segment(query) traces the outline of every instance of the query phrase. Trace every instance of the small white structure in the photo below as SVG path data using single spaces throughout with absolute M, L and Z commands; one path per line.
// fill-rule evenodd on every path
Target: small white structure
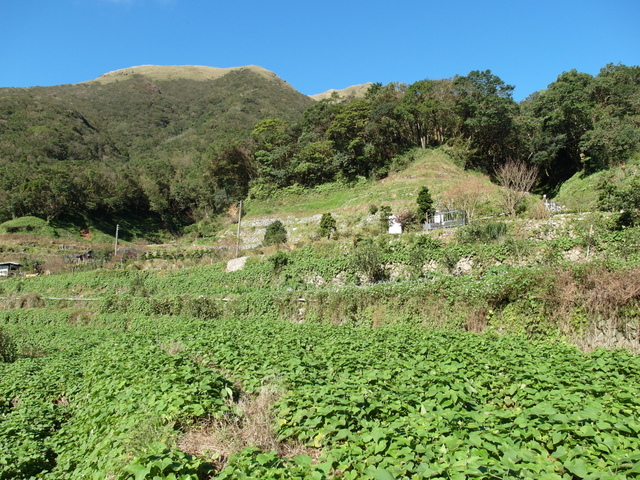
M 388 233 L 391 234 L 401 234 L 402 232 L 402 225 L 397 219 L 394 215 L 390 215 L 389 218 L 389 224 Z
M 3 262 L 1 263 L 0 264 L 0 277 L 7 277 L 13 274 L 18 271 L 21 266 L 21 264 L 14 262 Z

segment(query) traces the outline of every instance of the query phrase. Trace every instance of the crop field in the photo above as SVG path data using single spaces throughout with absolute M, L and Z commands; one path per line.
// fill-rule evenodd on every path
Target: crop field
M 0 288 L 0 480 L 143 479 L 480 479 L 627 479 L 640 477 L 640 358 L 637 354 L 640 304 L 639 228 L 590 234 L 580 234 L 538 239 L 517 237 L 487 238 L 491 229 L 470 226 L 448 243 L 426 236 L 356 238 L 348 242 L 323 241 L 248 259 L 242 270 L 226 273 L 225 262 L 200 257 L 162 258 L 156 253 L 117 266 L 3 280 Z M 589 248 L 590 262 L 567 261 L 565 254 Z M 471 271 L 461 271 L 460 262 L 474 265 Z M 157 268 L 170 260 L 174 268 Z
M 102 315 L 101 326 L 72 326 L 29 310 L 18 322 L 5 322 L 3 332 L 14 340 L 16 350 L 32 353 L 11 363 L 0 363 L 0 479 L 58 479 L 81 478 L 240 479 L 255 478 L 344 479 L 443 478 L 622 479 L 640 476 L 640 358 L 622 350 L 597 350 L 587 355 L 561 342 L 533 341 L 516 336 L 428 331 L 407 325 L 370 328 L 270 321 L 131 316 L 124 329 L 117 316 Z M 252 421 L 239 408 L 242 399 L 256 398 L 266 391 L 278 392 L 270 411 L 274 446 L 271 450 L 249 442 L 228 456 L 202 447 L 197 453 L 181 447 L 181 440 L 195 433 L 219 442 L 226 425 Z

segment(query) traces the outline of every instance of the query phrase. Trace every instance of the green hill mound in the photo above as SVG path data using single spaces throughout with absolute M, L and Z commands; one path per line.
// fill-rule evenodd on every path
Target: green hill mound
M 416 210 L 417 192 L 423 187 L 428 187 L 439 210 L 465 210 L 470 219 L 501 213 L 499 205 L 499 187 L 490 181 L 487 175 L 463 169 L 454 162 L 449 155 L 440 149 L 430 150 L 415 149 L 398 159 L 394 171 L 386 178 L 379 180 L 362 180 L 354 184 L 330 183 L 307 190 L 296 186 L 283 188 L 267 198 L 251 198 L 243 204 L 245 214 L 241 221 L 243 241 L 248 245 L 259 243 L 269 221 L 281 220 L 291 232 L 290 241 L 306 240 L 316 234 L 321 215 L 329 212 L 337 219 L 340 229 L 351 233 L 366 232 L 367 226 L 375 223 L 379 215 L 370 213 L 384 206 L 390 207 L 391 214 L 397 215 Z M 226 231 L 227 236 L 236 235 L 236 225 Z
M 58 236 L 56 230 L 47 223 L 46 221 L 36 217 L 28 216 L 8 221 L 0 224 L 0 233 L 23 234 L 52 237 Z

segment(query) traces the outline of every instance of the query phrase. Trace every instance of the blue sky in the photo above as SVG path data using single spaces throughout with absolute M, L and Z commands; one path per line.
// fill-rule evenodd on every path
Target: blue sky
M 366 82 L 403 82 L 409 84 L 419 80 L 448 78 L 475 70 L 490 70 L 505 82 L 515 86 L 514 99 L 519 100 L 553 82 L 561 72 L 574 69 L 595 75 L 606 63 L 640 64 L 640 0 L 495 0 L 445 0 L 343 1 L 260 0 L 0 0 L 0 87 L 46 86 L 91 80 L 108 71 L 144 64 L 169 65 L 202 65 L 218 67 L 258 65 L 272 71 L 302 93 L 310 95 Z

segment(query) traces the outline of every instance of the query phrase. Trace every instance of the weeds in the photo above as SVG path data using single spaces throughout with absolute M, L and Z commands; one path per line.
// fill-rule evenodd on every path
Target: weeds
M 0 362 L 7 363 L 14 362 L 17 358 L 17 347 L 15 342 L 11 336 L 2 329 L 0 327 Z

